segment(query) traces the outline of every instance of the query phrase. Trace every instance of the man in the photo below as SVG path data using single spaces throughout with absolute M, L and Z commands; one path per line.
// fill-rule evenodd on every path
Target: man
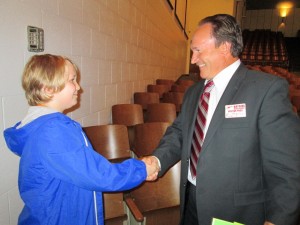
M 243 47 L 241 30 L 233 17 L 229 15 L 219 14 L 203 19 L 196 30 L 191 42 L 191 48 L 193 55 L 191 61 L 199 67 L 202 80 L 190 88 L 185 95 L 181 113 L 167 131 L 153 155 L 147 158 L 148 162 L 160 168 L 159 177 L 170 167 L 181 159 L 181 184 L 180 188 L 181 210 L 181 224 L 188 225 L 210 225 L 213 218 L 250 225 L 298 225 L 300 206 L 300 120 L 293 112 L 288 96 L 288 84 L 285 80 L 269 74 L 247 69 L 238 58 Z M 199 100 L 207 82 L 212 80 L 209 95 L 206 99 L 208 110 L 205 116 L 198 114 Z M 199 117 L 202 122 L 202 131 L 198 131 L 199 127 Z M 200 153 L 193 152 L 200 145 Z M 199 135 L 204 139 L 198 143 Z

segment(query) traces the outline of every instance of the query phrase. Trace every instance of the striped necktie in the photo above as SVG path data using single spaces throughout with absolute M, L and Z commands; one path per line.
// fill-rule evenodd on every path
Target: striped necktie
M 212 80 L 208 81 L 204 88 L 204 90 L 200 98 L 199 104 L 198 107 L 198 111 L 196 120 L 195 124 L 195 128 L 192 141 L 191 153 L 190 162 L 190 167 L 192 178 L 195 179 L 196 177 L 196 171 L 198 159 L 204 139 L 204 131 L 206 123 L 206 117 L 208 110 L 209 104 L 208 106 L 210 95 L 210 91 L 214 88 L 214 84 Z

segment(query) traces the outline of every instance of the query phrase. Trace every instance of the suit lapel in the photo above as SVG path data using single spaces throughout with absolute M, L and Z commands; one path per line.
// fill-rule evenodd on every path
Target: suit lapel
M 231 104 L 234 103 L 233 100 L 237 92 L 240 87 L 242 82 L 245 78 L 247 72 L 247 68 L 242 64 L 241 64 L 232 77 L 227 86 L 216 108 L 212 118 L 205 137 L 201 152 L 205 151 L 206 148 L 209 143 L 212 139 L 218 127 L 221 125 L 225 118 L 225 105 Z

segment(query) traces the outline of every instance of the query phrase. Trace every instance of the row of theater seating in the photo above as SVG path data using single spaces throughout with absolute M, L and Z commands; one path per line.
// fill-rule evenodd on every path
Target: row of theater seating
M 177 114 L 180 111 L 183 98 L 185 92 L 189 87 L 195 83 L 195 81 L 186 79 L 187 80 L 179 80 L 175 82 L 175 81 L 167 79 L 157 79 L 155 84 L 151 84 L 147 85 L 147 91 L 145 92 L 135 92 L 133 97 L 134 99 L 134 103 L 142 105 L 142 107 L 145 112 L 146 108 L 147 110 L 148 104 L 155 103 L 171 103 L 175 104 Z
M 274 66 L 270 66 L 252 65 L 248 65 L 246 66 L 250 69 L 262 71 L 273 75 L 276 76 L 282 77 L 282 78 L 286 79 L 289 84 L 289 95 L 293 108 L 294 112 L 296 112 L 300 117 L 300 76 L 292 72 L 289 72 L 288 69 L 280 67 Z
M 249 69 L 258 70 L 281 77 L 285 79 L 286 79 L 289 84 L 289 95 L 293 108 L 294 111 L 300 115 L 300 76 L 294 73 L 289 71 L 287 68 L 279 66 L 264 65 L 258 64 L 254 64 L 252 65 L 246 65 Z M 173 96 L 177 95 L 176 92 L 164 92 L 163 96 L 160 100 L 160 102 L 166 102 L 173 103 L 176 105 L 177 113 L 180 111 L 181 105 L 183 98 L 183 93 L 179 99 L 178 95 L 176 101 L 174 96 L 172 100 L 167 99 L 166 96 Z M 184 84 L 188 87 L 193 84 L 194 81 L 188 81 L 192 83 L 188 84 Z M 140 104 L 140 102 L 135 100 L 137 99 L 134 97 L 135 102 L 139 104 Z M 134 95 L 138 95 L 137 93 Z
M 155 84 L 148 84 L 146 92 L 135 92 L 133 98 L 134 103 L 124 104 L 117 104 L 112 107 L 112 124 L 84 127 L 84 130 L 92 144 L 94 149 L 112 162 L 119 162 L 129 158 L 139 158 L 145 156 L 150 155 L 157 146 L 169 125 L 175 120 L 177 115 L 180 111 L 184 93 L 190 85 L 196 82 L 189 80 L 182 80 L 176 81 L 164 79 L 157 79 Z M 161 178 L 154 182 L 146 182 L 133 190 L 127 192 L 111 193 L 104 193 L 105 225 L 119 225 L 138 224 L 142 225 L 179 224 L 179 196 L 180 162 L 175 165 Z
M 289 64 L 289 59 L 285 41 L 284 36 L 282 32 L 276 32 L 269 30 L 257 29 L 253 31 L 247 30 L 243 30 L 243 37 L 244 47 L 243 51 L 241 55 L 241 59 L 245 64 L 250 65 L 260 65 L 264 66 L 267 65 L 274 66 L 278 66 L 288 68 Z

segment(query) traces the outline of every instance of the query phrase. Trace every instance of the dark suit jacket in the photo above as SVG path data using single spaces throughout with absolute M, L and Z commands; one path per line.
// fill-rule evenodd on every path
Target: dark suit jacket
M 197 165 L 197 179 L 196 196 L 199 225 L 210 225 L 213 217 L 230 221 L 234 221 L 250 225 L 263 225 L 265 219 L 278 225 L 297 225 L 300 209 L 300 120 L 293 112 L 288 96 L 288 85 L 286 81 L 275 76 L 252 70 L 248 70 L 242 63 L 233 76 L 223 94 L 214 113 L 204 141 Z M 189 88 L 185 96 L 181 113 L 173 124 L 169 127 L 154 154 L 161 161 L 161 176 L 174 163 L 181 160 L 181 185 L 180 189 L 181 209 L 181 215 L 185 201 L 185 194 L 192 137 L 199 98 L 203 90 L 204 80 Z M 225 118 L 225 105 L 241 104 L 246 103 L 246 117 L 238 118 Z

